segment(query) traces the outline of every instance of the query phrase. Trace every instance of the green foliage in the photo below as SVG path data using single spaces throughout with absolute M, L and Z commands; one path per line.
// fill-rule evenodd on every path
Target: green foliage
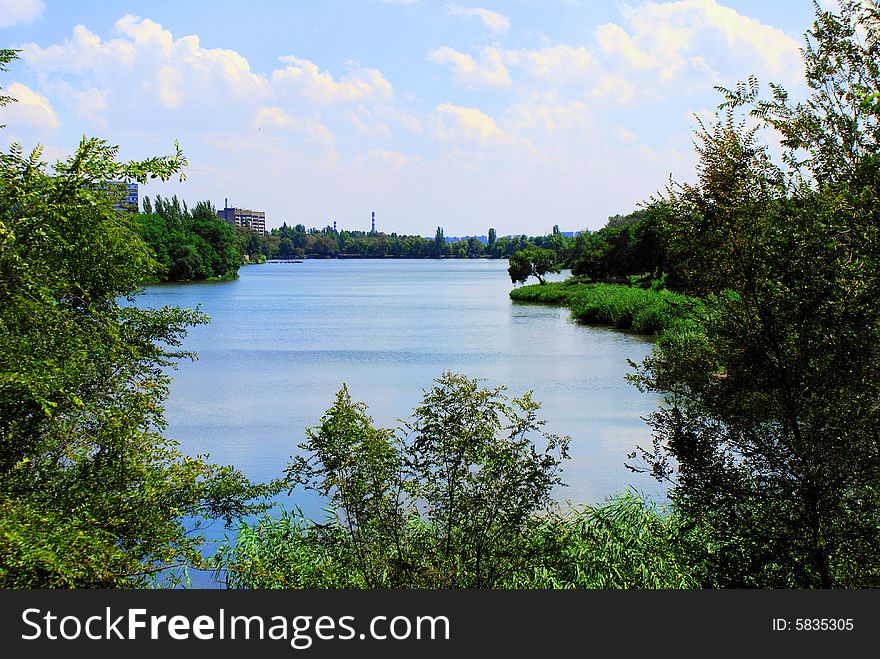
M 329 498 L 335 518 L 322 525 L 293 516 L 264 520 L 256 533 L 246 529 L 237 545 L 220 558 L 232 587 L 317 587 L 331 583 L 338 587 L 485 588 L 505 583 L 517 571 L 526 570 L 540 560 L 539 547 L 532 539 L 538 513 L 549 506 L 551 488 L 561 484 L 558 465 L 567 455 L 568 439 L 545 433 L 537 416 L 538 406 L 528 394 L 508 402 L 501 388 L 481 388 L 477 381 L 446 372 L 425 395 L 410 421 L 395 431 L 374 429 L 363 404 L 352 402 L 345 387 L 340 391 L 333 407 L 326 413 L 288 469 L 289 480 Z
M 702 305 L 695 299 L 665 290 L 645 289 L 623 285 L 578 283 L 576 279 L 564 282 L 551 283 L 543 286 L 536 285 L 517 288 L 510 291 L 510 297 L 518 301 L 547 303 L 568 306 L 572 311 L 572 317 L 585 324 L 603 324 L 644 334 L 659 334 L 670 331 L 678 332 L 699 325 Z
M 228 279 L 235 278 L 242 259 L 240 248 L 244 247 L 241 239 L 233 226 L 218 218 L 214 207 L 207 201 L 198 202 L 191 211 L 174 196 L 169 200 L 157 195 L 155 205 L 149 203 L 149 198 L 144 199 L 144 213 L 138 216 L 139 233 L 158 261 L 163 265 L 160 278 L 166 281 L 185 281 L 209 279 Z M 156 211 L 148 213 L 147 208 Z
M 529 558 L 504 556 L 493 557 L 499 564 L 493 568 L 499 577 L 493 584 L 494 588 L 536 589 L 699 588 L 700 581 L 687 562 L 691 557 L 689 550 L 693 541 L 681 527 L 678 517 L 628 492 L 595 506 L 588 506 L 562 514 L 546 512 L 524 524 L 517 545 L 529 552 Z M 234 546 L 228 546 L 219 564 L 228 586 L 240 588 L 284 588 L 355 589 L 376 587 L 376 583 L 367 581 L 359 567 L 359 556 L 352 548 L 344 527 L 339 523 L 322 524 L 306 519 L 298 512 L 283 511 L 277 516 L 265 515 L 255 524 L 242 527 Z M 422 519 L 414 516 L 404 531 L 416 538 L 432 532 Z M 401 582 L 398 587 L 415 588 L 415 583 Z M 435 587 L 431 582 L 421 582 L 422 587 Z M 387 580 L 379 582 L 380 588 L 393 582 Z M 421 562 L 429 559 L 416 556 Z
M 683 550 L 678 518 L 629 492 L 612 498 L 601 504 L 571 511 L 562 516 L 554 515 L 543 518 L 535 531 L 536 538 L 541 544 L 545 562 L 530 573 L 517 574 L 509 583 L 510 587 L 529 588 L 631 589 L 636 588 L 661 589 L 694 588 L 700 585 L 686 561 L 688 556 Z
M 555 253 L 551 250 L 537 247 L 529 247 L 510 256 L 508 270 L 512 283 L 524 282 L 531 276 L 536 277 L 541 285 L 545 284 L 545 275 L 549 272 L 558 273 L 561 269 L 557 262 Z
M 300 512 L 281 511 L 279 515 L 263 515 L 255 524 L 243 525 L 238 529 L 234 543 L 223 547 L 214 558 L 217 576 L 229 588 L 265 589 L 271 588 L 294 589 L 358 589 L 374 587 L 366 581 L 358 563 L 358 555 L 351 551 L 351 544 L 342 526 L 337 523 L 321 524 L 304 518 Z
M 306 229 L 302 223 L 294 226 L 283 223 L 281 227 L 270 230 L 269 235 L 256 237 L 257 249 L 250 248 L 244 252 L 252 256 L 258 251 L 268 258 L 454 258 L 506 258 L 531 246 L 553 250 L 557 264 L 568 264 L 573 256 L 574 240 L 559 233 L 543 236 L 498 237 L 495 229 L 490 227 L 486 245 L 474 236 L 448 242 L 441 226 L 433 238 L 352 230 L 337 231 L 331 227 Z
M 665 267 L 665 244 L 659 231 L 658 218 L 654 208 L 650 207 L 624 216 L 616 215 L 608 219 L 605 227 L 593 233 L 582 233 L 577 238 L 570 258 L 572 274 L 600 282 L 622 282 L 631 276 L 660 277 Z
M 125 163 L 116 162 L 117 149 L 96 139 L 84 139 L 71 157 L 49 169 L 38 150 L 26 156 L 16 143 L 0 160 L 0 587 L 106 587 L 145 584 L 146 574 L 166 566 L 201 563 L 199 534 L 183 525 L 183 517 L 223 517 L 228 523 L 254 509 L 245 502 L 264 489 L 252 486 L 235 471 L 181 455 L 174 443 L 159 434 L 164 425 L 162 403 L 168 391 L 168 369 L 181 357 L 180 342 L 187 326 L 207 321 L 201 313 L 174 308 L 141 311 L 132 304 L 134 295 L 158 267 L 140 237 L 134 216 L 114 209 L 114 195 L 104 181 L 167 179 L 187 164 L 179 150 L 170 156 Z
M 763 101 L 755 79 L 725 92 L 724 116 L 698 133 L 698 183 L 671 186 L 658 205 L 676 280 L 705 303 L 704 330 L 671 337 L 645 364 L 637 382 L 646 389 L 661 393 L 668 403 L 651 417 L 656 442 L 643 456 L 655 476 L 675 478 L 672 496 L 693 540 L 691 560 L 706 585 L 774 587 L 876 587 L 880 581 L 880 472 L 877 465 L 880 346 L 880 168 L 878 107 L 864 107 L 863 99 L 879 87 L 880 14 L 874 3 L 842 1 L 838 13 L 819 11 L 804 52 L 807 80 L 814 94 L 804 103 L 791 105 L 783 88 L 772 86 L 772 100 Z M 776 130 L 783 148 L 783 161 L 774 163 L 758 129 Z M 752 127 L 738 116 L 748 110 Z
M 18 50 L 0 49 L 0 72 L 4 72 L 8 70 L 8 64 L 18 58 Z M 7 105 L 8 103 L 17 101 L 13 97 L 2 95 L 0 95 L 0 107 Z M 0 128 L 4 128 L 6 125 L 0 125 Z

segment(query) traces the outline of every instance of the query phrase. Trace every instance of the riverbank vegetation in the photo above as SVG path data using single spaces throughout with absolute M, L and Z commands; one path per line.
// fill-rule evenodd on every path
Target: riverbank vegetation
M 632 286 L 586 282 L 574 278 L 567 281 L 521 287 L 511 290 L 510 297 L 514 300 L 524 302 L 535 302 L 565 306 L 571 309 L 573 319 L 585 324 L 604 325 L 648 335 L 699 326 L 703 306 L 698 299 L 664 289 L 643 288 Z
M 561 514 L 551 505 L 550 490 L 562 483 L 560 471 L 570 439 L 544 433 L 538 407 L 529 394 L 509 401 L 501 388 L 485 388 L 463 376 L 445 372 L 426 393 L 410 420 L 397 429 L 376 429 L 363 404 L 352 401 L 345 387 L 301 448 L 303 453 L 288 466 L 286 483 L 318 492 L 331 503 L 334 515 L 325 521 L 312 521 L 296 513 L 268 516 L 245 528 L 217 558 L 220 578 L 232 588 L 676 588 L 697 584 L 676 552 L 674 520 L 631 494 L 603 504 Z

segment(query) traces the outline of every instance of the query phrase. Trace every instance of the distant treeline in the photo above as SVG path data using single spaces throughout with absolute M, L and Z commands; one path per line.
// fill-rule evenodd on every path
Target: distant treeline
M 550 250 L 558 267 L 572 269 L 573 273 L 598 281 L 624 280 L 631 275 L 649 274 L 659 277 L 663 264 L 663 256 L 654 221 L 648 209 L 611 217 L 603 228 L 594 232 L 584 231 L 575 238 L 563 235 L 555 225 L 550 234 L 542 236 L 497 236 L 496 228 L 489 228 L 487 243 L 473 237 L 447 243 L 442 226 L 437 228 L 434 238 L 393 233 L 336 230 L 330 226 L 320 229 L 284 223 L 263 236 L 246 227 L 234 226 L 218 218 L 215 207 L 208 201 L 200 201 L 191 209 L 177 197 L 163 198 L 158 195 L 152 200 L 148 197 L 143 200 L 143 212 L 137 217 L 141 235 L 164 268 L 158 275 L 163 281 L 178 281 L 236 278 L 239 265 L 274 259 L 305 258 L 487 258 L 505 259 L 532 246 Z
M 532 245 L 553 249 L 561 263 L 570 259 L 575 239 L 562 235 L 556 226 L 551 235 L 535 237 L 526 236 L 498 237 L 495 228 L 489 228 L 486 244 L 475 237 L 447 242 L 443 227 L 438 227 L 433 238 L 393 233 L 336 230 L 331 227 L 306 229 L 301 223 L 291 227 L 285 223 L 279 228 L 272 229 L 264 239 L 262 252 L 268 258 L 340 257 L 347 258 L 505 258 Z

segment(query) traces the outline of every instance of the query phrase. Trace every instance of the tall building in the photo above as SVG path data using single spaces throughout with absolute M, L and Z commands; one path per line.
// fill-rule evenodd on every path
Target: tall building
M 224 206 L 226 207 L 217 211 L 218 218 L 222 219 L 231 224 L 238 226 L 248 227 L 261 235 L 266 235 L 265 220 L 265 212 L 241 208 Z
M 136 183 L 121 181 L 107 181 L 106 184 L 108 187 L 115 188 L 122 194 L 121 198 L 113 204 L 117 210 L 135 212 L 139 210 L 138 184 Z

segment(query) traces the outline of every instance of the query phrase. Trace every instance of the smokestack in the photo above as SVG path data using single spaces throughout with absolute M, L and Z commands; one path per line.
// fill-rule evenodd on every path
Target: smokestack
M 335 233 L 337 229 L 337 224 L 335 220 L 333 223 L 333 229 Z
M 375 233 L 375 213 L 373 210 L 372 215 L 372 225 L 371 232 Z

